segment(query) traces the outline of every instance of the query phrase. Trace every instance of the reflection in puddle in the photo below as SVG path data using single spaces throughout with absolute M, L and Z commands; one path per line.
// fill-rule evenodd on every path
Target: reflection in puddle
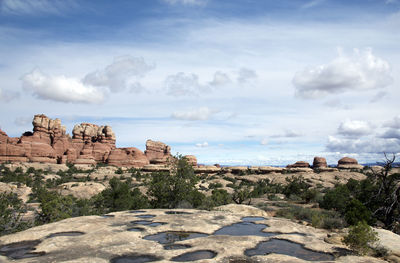
M 106 215 L 101 215 L 101 217 L 106 218 L 110 218 L 115 217 L 115 215 L 111 215 L 105 214 Z
M 217 254 L 216 252 L 208 250 L 198 250 L 200 251 L 189 252 L 175 257 L 170 260 L 176 262 L 181 262 L 194 261 L 204 259 L 209 259 L 214 258 Z
M 227 226 L 223 227 L 220 229 L 214 232 L 214 235 L 221 235 L 242 236 L 250 236 L 250 235 L 266 237 L 277 235 L 277 233 L 265 232 L 261 231 L 268 226 L 264 224 L 257 224 L 250 222 L 240 222 Z
M 46 238 L 50 238 L 62 236 L 77 236 L 84 235 L 85 233 L 77 231 L 71 231 L 69 232 L 60 232 L 51 234 L 46 237 Z
M 167 224 L 168 223 L 162 222 L 153 222 L 149 220 L 139 220 L 135 221 L 131 221 L 132 224 L 137 225 L 144 225 L 152 227 L 154 227 Z
M 128 213 L 142 213 L 146 211 L 137 210 L 133 210 Z
M 138 232 L 144 231 L 144 229 L 139 227 L 134 227 L 132 228 L 128 228 L 127 231 Z
M 249 217 L 243 217 L 241 220 L 245 222 L 261 221 L 266 219 L 263 217 L 247 216 Z
M 172 250 L 185 249 L 193 247 L 191 245 L 181 244 L 166 244 L 168 245 L 164 245 L 164 249 L 167 250 Z
M 110 263 L 138 263 L 153 262 L 162 259 L 153 255 L 128 255 L 126 256 L 122 256 L 111 259 Z
M 35 257 L 41 256 L 45 254 L 45 252 L 31 252 L 35 250 L 35 246 L 36 246 L 42 242 L 39 240 L 32 240 L 30 241 L 25 241 L 7 244 L 0 247 L 0 255 L 6 256 L 13 259 L 19 259 Z
M 194 232 L 188 232 L 170 231 L 166 231 L 168 232 L 163 232 L 152 235 L 145 236 L 144 239 L 158 242 L 161 244 L 170 244 L 179 241 L 202 237 L 209 236 L 206 234 Z
M 145 215 L 137 215 L 136 217 L 145 219 L 148 218 L 154 218 L 155 216 L 156 215 L 151 215 L 147 214 Z
M 285 240 L 273 239 L 267 241 L 261 242 L 253 249 L 247 249 L 244 254 L 248 256 L 260 255 L 264 255 L 272 253 L 288 255 L 309 261 L 327 261 L 334 260 L 334 258 L 331 254 L 313 251 L 308 249 L 303 248 L 303 246 L 299 244 Z
M 193 214 L 189 212 L 177 211 L 166 211 L 165 214 Z

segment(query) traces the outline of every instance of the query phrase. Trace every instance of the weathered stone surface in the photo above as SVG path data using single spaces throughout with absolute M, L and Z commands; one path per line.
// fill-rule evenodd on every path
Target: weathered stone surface
M 112 150 L 107 160 L 107 163 L 111 165 L 140 168 L 144 166 L 149 164 L 149 161 L 143 152 L 138 149 L 134 147 L 130 147 L 128 148 L 119 148 Z
M 205 174 L 212 173 L 216 173 L 220 171 L 221 169 L 221 168 L 214 166 L 204 166 L 206 165 L 199 167 L 194 167 L 195 174 L 196 173 L 207 173 Z
M 338 166 L 336 166 L 340 169 L 361 169 L 364 167 L 361 165 L 359 165 L 356 159 L 348 157 L 342 157 L 338 162 Z
M 287 165 L 287 168 L 309 168 L 310 166 L 311 165 L 307 162 L 303 161 L 297 161 L 297 162 L 293 164 Z
M 326 159 L 323 157 L 314 157 L 313 163 L 313 167 L 314 169 L 317 168 L 326 168 L 328 166 L 327 163 Z
M 185 253 L 201 250 L 211 250 L 217 254 L 213 259 L 199 260 L 199 262 L 214 262 L 218 263 L 239 262 L 249 262 L 250 259 L 243 256 L 245 251 L 256 247 L 258 243 L 274 238 L 285 240 L 303 245 L 305 248 L 324 253 L 334 253 L 339 249 L 346 248 L 341 244 L 330 244 L 323 241 L 329 232 L 327 230 L 317 229 L 292 222 L 286 219 L 269 217 L 267 213 L 262 210 L 252 207 L 237 205 L 228 205 L 218 208 L 214 211 L 189 210 L 173 210 L 177 212 L 186 212 L 191 214 L 165 214 L 166 210 L 159 209 L 151 210 L 145 210 L 141 213 L 133 214 L 128 211 L 113 213 L 111 217 L 91 216 L 72 218 L 49 224 L 40 226 L 10 235 L 0 237 L 0 246 L 16 242 L 31 240 L 40 240 L 33 251 L 46 253 L 39 257 L 21 259 L 17 262 L 110 262 L 114 258 L 125 255 L 143 254 L 152 255 L 160 258 L 159 262 L 171 262 L 172 258 Z M 242 222 L 241 218 L 248 216 L 260 216 L 266 219 L 255 223 L 269 226 L 261 231 L 272 233 L 276 236 L 266 237 L 251 235 L 244 236 L 212 235 L 215 231 L 223 227 Z M 187 249 L 170 250 L 164 249 L 164 245 L 157 242 L 144 239 L 145 236 L 160 233 L 167 231 L 177 231 L 202 233 L 206 236 L 178 241 L 174 244 L 188 245 Z M 308 262 L 295 257 L 276 253 L 272 254 L 251 257 L 251 261 L 263 263 Z M 165 224 L 154 227 L 141 225 L 142 231 L 127 231 L 133 226 L 131 221 L 141 219 L 135 216 L 143 214 L 154 215 L 153 222 L 164 222 Z M 384 261 L 375 258 L 351 256 L 336 258 L 337 262 L 376 263 Z M 50 234 L 80 231 L 83 235 L 50 237 Z M 6 263 L 16 261 L 1 255 L 0 260 Z M 232 258 L 243 258 L 247 261 L 231 261 Z
M 22 202 L 26 202 L 29 200 L 29 196 L 32 192 L 31 188 L 26 186 L 27 185 L 18 185 L 10 183 L 6 183 L 0 182 L 0 193 L 13 193 L 17 194 L 20 199 L 24 201 Z
M 264 174 L 271 173 L 275 172 L 273 173 L 281 173 L 284 169 L 285 168 L 277 167 L 265 166 L 262 166 L 258 167 L 258 169 L 259 173 Z
M 172 158 L 172 156 L 170 152 L 171 150 L 170 146 L 167 145 L 161 142 L 149 140 L 147 140 L 146 143 L 146 147 L 145 154 L 152 165 L 153 164 L 165 164 L 169 161 L 168 160 Z
M 193 155 L 188 155 L 184 156 L 184 157 L 191 166 L 197 166 L 197 158 Z
M 162 164 L 149 164 L 144 166 L 140 169 L 143 171 L 148 172 L 155 172 L 164 171 L 168 171 L 171 169 L 167 166 Z
M 62 195 L 71 195 L 77 198 L 82 199 L 89 199 L 94 196 L 101 192 L 106 188 L 103 184 L 94 182 L 70 182 L 59 185 L 57 188 L 57 192 L 61 194 Z
M 283 172 L 294 173 L 306 172 L 307 173 L 313 173 L 313 169 L 309 168 L 301 167 L 291 167 L 284 169 Z
M 53 120 L 42 114 L 40 115 L 35 115 L 32 122 L 33 126 L 33 132 L 26 132 L 19 138 L 10 138 L 4 131 L 0 130 L 0 162 L 22 162 L 59 163 L 63 164 L 68 163 L 80 165 L 95 165 L 98 163 L 107 163 L 111 165 L 133 167 L 140 168 L 150 163 L 157 164 L 166 164 L 168 160 L 173 158 L 170 152 L 170 147 L 163 143 L 149 140 L 146 143 L 146 154 L 134 147 L 122 148 L 117 149 L 115 145 L 116 140 L 115 135 L 110 126 L 100 126 L 88 123 L 82 123 L 74 126 L 72 139 L 65 131 L 65 127 L 61 125 L 61 121 L 58 119 Z M 195 156 L 188 156 L 192 165 L 197 165 L 197 161 Z
M 400 260 L 400 235 L 398 235 L 390 231 L 383 229 L 373 229 L 378 233 L 379 241 L 379 245 L 377 246 L 380 246 L 384 248 L 388 251 L 388 256 L 394 259 Z M 396 263 L 400 261 L 395 261 Z
M 356 159 L 348 157 L 344 157 L 342 158 L 338 161 L 338 165 L 354 165 L 352 164 L 357 165 L 358 163 L 358 161 Z

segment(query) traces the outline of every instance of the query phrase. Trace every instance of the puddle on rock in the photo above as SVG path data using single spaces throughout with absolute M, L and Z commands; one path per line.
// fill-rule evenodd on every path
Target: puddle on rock
M 146 211 L 137 210 L 133 210 L 128 213 L 135 213 L 133 214 L 139 213 L 143 213 Z
M 145 219 L 148 218 L 154 218 L 155 216 L 156 215 L 151 215 L 147 214 L 145 215 L 137 215 L 136 217 Z
M 172 250 L 185 249 L 193 247 L 191 245 L 181 244 L 166 244 L 168 245 L 164 245 L 164 249 L 167 250 Z
M 208 250 L 198 250 L 200 251 L 189 252 L 175 257 L 171 259 L 171 261 L 178 262 L 183 262 L 194 261 L 204 259 L 210 259 L 214 258 L 217 254 L 216 252 Z
M 193 213 L 181 211 L 166 211 L 165 214 L 193 214 Z
M 313 251 L 305 248 L 300 244 L 285 240 L 276 239 L 272 239 L 268 241 L 261 242 L 253 249 L 247 249 L 245 252 L 245 256 L 265 255 L 272 253 L 281 254 L 287 255 L 295 257 L 308 261 L 329 261 L 334 260 L 334 256 L 330 254 L 326 253 Z
M 279 233 L 265 232 L 261 231 L 268 226 L 264 224 L 257 224 L 250 222 L 240 222 L 227 226 L 223 227 L 219 230 L 215 231 L 213 235 L 220 235 L 241 236 L 252 236 L 250 235 L 257 236 L 267 237 L 276 235 Z
M 162 259 L 153 255 L 128 255 L 126 256 L 121 256 L 114 258 L 109 261 L 112 263 L 139 263 L 152 262 L 161 260 Z
M 106 218 L 111 218 L 115 217 L 115 215 L 111 215 L 105 214 L 106 215 L 101 215 L 101 217 Z
M 139 220 L 135 221 L 131 221 L 132 224 L 137 225 L 143 225 L 147 226 L 154 227 L 167 224 L 168 223 L 160 222 L 153 222 L 149 220 Z
M 194 232 L 190 232 L 170 231 L 165 231 L 167 232 L 156 233 L 158 234 L 149 235 L 144 237 L 145 240 L 157 241 L 161 244 L 171 244 L 177 241 L 187 240 L 190 239 L 208 236 L 208 234 Z
M 249 216 L 247 217 L 243 217 L 241 220 L 245 222 L 261 221 L 266 219 L 263 217 Z
M 35 246 L 36 246 L 42 242 L 39 240 L 32 240 L 30 241 L 25 241 L 7 244 L 7 245 L 0 246 L 0 255 L 6 256 L 13 259 L 19 259 L 35 257 L 43 256 L 46 252 L 31 252 L 35 250 Z
M 128 228 L 127 231 L 138 232 L 144 231 L 144 229 L 139 227 L 134 227 L 132 228 Z
M 49 238 L 61 236 L 77 236 L 84 235 L 85 233 L 77 231 L 72 231 L 68 232 L 60 232 L 51 234 L 45 237 L 48 238 Z

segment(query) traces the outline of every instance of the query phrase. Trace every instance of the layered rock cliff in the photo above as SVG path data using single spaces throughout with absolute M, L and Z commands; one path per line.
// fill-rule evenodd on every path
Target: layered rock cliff
M 111 165 L 140 168 L 151 163 L 165 164 L 170 157 L 172 157 L 169 146 L 161 142 L 156 142 L 149 140 L 146 143 L 146 154 L 134 147 L 122 148 L 115 148 L 116 137 L 110 126 L 100 126 L 88 123 L 82 123 L 74 126 L 72 133 L 72 137 L 66 133 L 66 128 L 62 125 L 60 119 L 53 120 L 42 114 L 40 115 L 35 115 L 32 122 L 33 126 L 33 132 L 25 132 L 21 137 L 13 138 L 9 137 L 4 131 L 0 130 L 0 162 L 31 162 L 54 163 L 88 164 L 106 163 Z

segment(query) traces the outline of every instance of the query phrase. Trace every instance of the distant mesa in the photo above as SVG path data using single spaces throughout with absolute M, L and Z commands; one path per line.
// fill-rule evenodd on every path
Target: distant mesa
M 100 126 L 88 123 L 83 123 L 75 125 L 72 132 L 72 138 L 66 132 L 65 126 L 61 125 L 61 120 L 57 119 L 53 120 L 42 114 L 34 116 L 33 123 L 33 132 L 25 132 L 21 137 L 13 138 L 9 137 L 4 131 L 0 130 L 0 163 L 5 162 L 27 162 L 56 163 L 63 164 L 67 163 L 76 164 L 89 164 L 94 165 L 98 163 L 103 163 L 118 166 L 141 168 L 150 164 L 166 164 L 169 158 L 172 158 L 170 147 L 162 142 L 157 142 L 149 140 L 146 143 L 146 149 L 145 153 L 135 147 L 119 148 L 115 148 L 116 137 L 110 126 Z

